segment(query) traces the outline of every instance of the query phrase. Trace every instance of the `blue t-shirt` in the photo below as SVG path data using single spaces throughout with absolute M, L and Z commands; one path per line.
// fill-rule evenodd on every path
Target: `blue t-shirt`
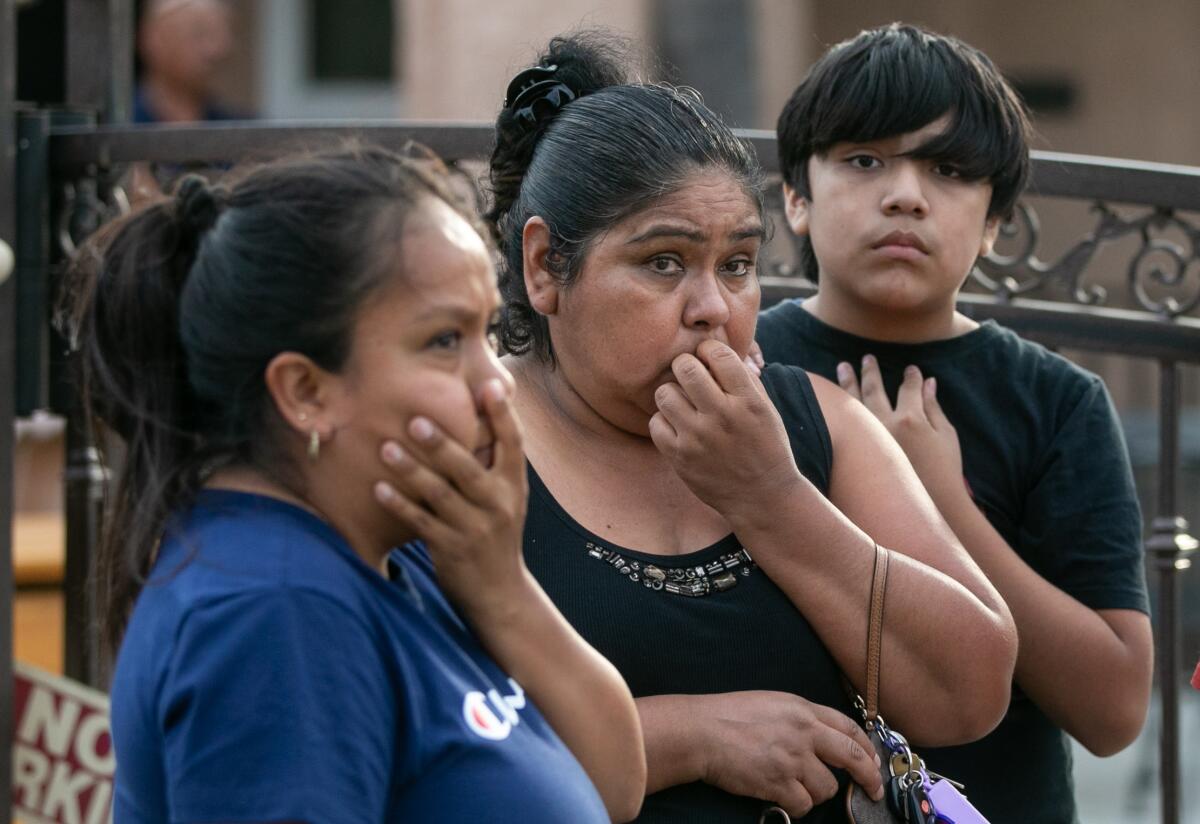
M 303 510 L 273 498 L 207 489 L 170 530 L 130 621 L 119 655 L 112 690 L 112 733 L 117 759 L 114 807 L 115 824 L 230 821 L 377 822 L 472 821 L 507 822 L 608 822 L 603 803 L 583 770 L 517 685 L 493 662 L 439 591 L 425 547 L 412 544 L 390 554 L 388 579 L 366 565 L 329 525 Z

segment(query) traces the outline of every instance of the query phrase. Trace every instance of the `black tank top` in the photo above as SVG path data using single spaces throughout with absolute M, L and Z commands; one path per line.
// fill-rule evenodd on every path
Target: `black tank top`
M 804 616 L 760 569 L 747 563 L 740 542 L 732 534 L 707 547 L 678 556 L 655 555 L 612 544 L 583 528 L 559 505 L 530 466 L 530 497 L 524 544 L 528 566 L 560 610 L 590 644 L 609 659 L 625 677 L 635 697 L 675 693 L 700 694 L 753 690 L 787 691 L 853 716 L 854 712 L 842 684 L 840 670 Z M 762 378 L 784 421 L 799 470 L 826 495 L 833 456 L 829 435 L 807 374 L 798 368 L 770 365 Z M 701 782 L 673 787 L 648 796 L 637 822 L 756 824 L 765 802 L 734 795 Z M 844 822 L 845 816 L 838 796 L 806 815 L 805 822 Z M 684 593 L 706 588 L 711 591 L 698 597 Z

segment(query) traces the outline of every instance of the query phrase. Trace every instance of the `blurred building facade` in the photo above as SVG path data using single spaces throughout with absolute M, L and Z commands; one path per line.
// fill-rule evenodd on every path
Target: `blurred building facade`
M 1150 0 L 1137 6 L 1090 0 L 1067 4 L 1027 0 L 856 0 L 458 0 L 236 0 L 240 52 L 228 68 L 224 97 L 270 119 L 401 117 L 422 120 L 493 120 L 510 76 L 529 63 L 554 33 L 599 26 L 627 34 L 661 62 L 657 76 L 694 86 L 735 125 L 769 129 L 794 86 L 823 49 L 865 28 L 901 19 L 960 37 L 986 51 L 1022 92 L 1033 110 L 1039 149 L 1200 166 L 1200 97 L 1193 88 L 1200 75 L 1200 49 L 1195 48 L 1195 32 L 1200 31 L 1200 4 L 1193 0 Z M 1084 357 L 1085 364 L 1105 374 L 1135 431 L 1138 399 L 1155 397 L 1154 372 L 1129 362 L 1107 364 Z M 1039 250 L 1051 260 L 1089 231 L 1095 219 L 1075 203 L 1068 209 L 1049 202 L 1039 206 L 1046 229 Z M 1114 306 L 1125 306 L 1124 267 L 1133 253 L 1116 244 L 1096 261 L 1096 278 L 1110 290 Z M 1188 444 L 1200 439 L 1200 421 L 1193 413 L 1184 424 Z M 1186 376 L 1185 394 L 1195 406 L 1200 396 L 1195 375 Z
M 553 34 L 581 27 L 605 26 L 631 36 L 677 67 L 677 80 L 697 87 L 739 126 L 768 128 L 799 77 L 824 48 L 866 27 L 902 19 L 958 36 L 983 49 L 1023 90 L 1036 112 L 1040 148 L 1200 166 L 1200 99 L 1194 88 L 1200 65 L 1194 32 L 1200 31 L 1200 5 L 1193 0 L 1150 0 L 1136 6 L 1092 0 L 1061 4 L 1029 0 L 856 0 L 537 0 L 235 0 L 240 53 L 227 70 L 225 97 L 269 118 L 352 117 L 402 117 L 420 119 L 491 120 L 507 82 Z

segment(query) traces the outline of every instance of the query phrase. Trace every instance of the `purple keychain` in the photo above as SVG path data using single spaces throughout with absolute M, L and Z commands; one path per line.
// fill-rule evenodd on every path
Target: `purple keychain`
M 988 824 L 987 820 L 950 781 L 942 779 L 934 783 L 928 793 L 928 797 L 934 806 L 939 824 L 943 822 L 947 824 Z

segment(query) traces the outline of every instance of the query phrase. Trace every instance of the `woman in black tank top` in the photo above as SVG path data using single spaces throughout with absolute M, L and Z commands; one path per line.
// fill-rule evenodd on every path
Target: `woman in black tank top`
M 879 794 L 879 774 L 852 709 L 842 675 L 860 692 L 865 682 L 868 600 L 876 540 L 893 554 L 884 631 L 881 713 L 915 740 L 936 745 L 980 737 L 1000 719 L 1007 702 L 1017 642 L 1008 609 L 941 520 L 900 450 L 862 406 L 828 382 L 791 368 L 746 366 L 760 300 L 755 263 L 765 232 L 759 171 L 749 151 L 689 89 L 627 83 L 611 41 L 579 36 L 554 40 L 538 65 L 514 77 L 498 122 L 491 170 L 504 302 L 500 331 L 526 432 L 531 496 L 525 534 L 526 561 L 548 593 L 586 639 L 617 665 L 637 698 L 647 746 L 650 790 L 639 821 L 755 821 L 769 801 L 813 821 L 844 821 L 835 793 L 850 779 Z

